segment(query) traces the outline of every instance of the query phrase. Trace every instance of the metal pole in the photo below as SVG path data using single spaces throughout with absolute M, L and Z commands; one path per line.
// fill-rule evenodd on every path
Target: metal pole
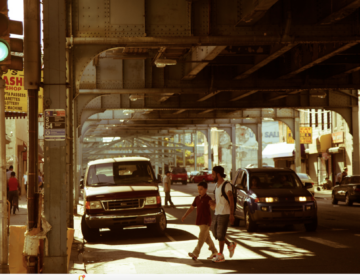
M 294 129 L 295 131 L 293 133 L 295 137 L 295 170 L 297 173 L 301 173 L 301 154 L 300 135 L 300 119 L 301 118 L 297 117 L 295 118 L 294 119 Z
M 234 125 L 232 125 L 231 130 L 232 149 L 232 177 L 234 180 L 236 173 L 236 126 Z
M 262 123 L 258 123 L 257 126 L 258 142 L 258 168 L 262 168 Z
M 198 142 L 197 131 L 195 131 L 194 142 L 194 170 L 197 171 L 197 146 Z
M 0 176 L 1 192 L 0 207 L 1 215 L 0 220 L 1 224 L 0 231 L 1 229 L 0 236 L 0 273 L 9 273 L 8 262 L 8 247 L 7 228 L 8 222 L 7 201 L 7 197 L 6 166 L 6 160 L 5 127 L 5 103 L 4 94 L 5 82 L 0 76 L 0 162 L 1 160 L 0 169 Z M 0 70 L 0 74 L 2 74 L 1 68 Z
M 212 152 L 211 145 L 211 129 L 208 129 L 208 170 L 211 171 L 212 169 L 212 160 L 211 156 Z
M 183 149 L 183 166 L 185 169 L 186 165 L 186 159 L 185 150 L 186 152 L 185 147 L 185 134 L 182 134 L 182 141 L 181 141 L 184 146 Z

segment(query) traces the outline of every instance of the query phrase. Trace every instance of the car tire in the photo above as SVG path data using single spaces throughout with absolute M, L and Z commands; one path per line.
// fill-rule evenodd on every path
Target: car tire
M 88 227 L 85 220 L 85 216 L 82 216 L 81 225 L 81 229 L 84 239 L 88 242 L 95 242 L 100 237 L 100 233 L 99 229 L 93 229 Z
M 304 225 L 307 232 L 312 232 L 316 231 L 318 223 L 316 218 L 313 222 L 305 224 Z
M 254 222 L 248 209 L 248 207 L 245 207 L 245 214 L 244 212 L 245 218 L 245 226 L 247 231 L 250 232 L 255 232 L 257 228 L 257 224 Z
M 335 198 L 335 194 L 333 192 L 332 195 L 332 203 L 333 205 L 337 205 L 338 204 L 338 200 Z
M 353 204 L 353 203 L 350 199 L 350 195 L 347 193 L 346 192 L 345 199 L 345 205 L 350 206 L 354 205 Z
M 159 217 L 159 222 L 155 223 L 157 224 L 149 225 L 148 228 L 154 232 L 159 235 L 161 235 L 165 234 L 166 229 L 167 225 L 167 222 L 165 213 L 163 212 L 161 215 L 160 219 Z

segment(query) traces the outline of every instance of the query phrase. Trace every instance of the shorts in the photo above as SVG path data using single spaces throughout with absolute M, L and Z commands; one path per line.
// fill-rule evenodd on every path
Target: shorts
M 214 218 L 212 224 L 212 231 L 215 238 L 216 239 L 220 241 L 224 241 L 225 239 L 226 234 L 229 222 L 229 219 L 230 215 L 214 215 Z

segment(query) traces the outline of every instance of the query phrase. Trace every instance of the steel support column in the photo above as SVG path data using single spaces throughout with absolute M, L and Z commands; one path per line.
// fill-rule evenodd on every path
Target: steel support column
M 8 264 L 8 242 L 7 227 L 8 221 L 7 202 L 7 198 L 6 166 L 6 161 L 5 126 L 5 93 L 4 95 L 5 81 L 0 77 L 0 184 L 1 190 L 0 207 L 1 215 L 0 219 L 1 224 L 0 231 L 0 273 L 9 273 Z
M 257 125 L 258 147 L 258 168 L 262 168 L 262 123 L 258 123 Z
M 297 173 L 301 173 L 301 154 L 300 135 L 300 119 L 301 118 L 298 117 L 294 118 L 294 129 L 293 133 L 295 137 L 295 170 Z
M 232 150 L 232 170 L 231 168 L 232 173 L 231 175 L 233 179 L 235 178 L 236 174 L 236 125 L 233 125 L 231 128 L 231 132 Z
M 186 158 L 185 151 L 186 151 L 184 147 L 183 149 L 183 166 L 185 169 L 186 165 Z M 180 135 L 182 136 L 182 144 L 185 145 L 185 134 Z
M 67 216 L 66 193 L 67 189 L 66 182 L 66 141 L 45 141 L 45 162 L 44 166 L 46 179 L 45 186 L 45 198 L 44 207 L 45 217 L 52 227 L 51 231 L 48 234 L 48 254 L 44 260 L 44 273 L 67 273 Z M 44 29 L 44 103 L 49 104 L 48 109 L 66 109 L 66 51 L 64 43 L 66 36 L 66 5 L 65 1 L 59 0 L 43 0 Z
M 353 175 L 356 174 L 360 174 L 360 165 L 359 161 L 360 157 L 359 142 L 360 141 L 359 136 L 359 107 L 353 107 L 352 110 L 352 126 L 353 144 L 352 163 Z
M 194 170 L 197 171 L 197 148 L 198 140 L 197 133 L 199 132 L 195 131 L 194 140 Z
M 207 130 L 208 134 L 207 132 L 208 136 L 207 134 L 208 142 L 208 170 L 211 171 L 212 169 L 212 158 L 211 154 L 212 156 L 211 140 L 211 129 L 209 129 Z

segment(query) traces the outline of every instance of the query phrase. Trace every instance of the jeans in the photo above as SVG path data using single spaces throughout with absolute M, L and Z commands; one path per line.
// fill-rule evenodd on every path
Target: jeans
M 169 205 L 168 204 L 168 202 L 173 206 L 174 205 L 171 199 L 170 192 L 165 192 L 165 206 Z
M 210 235 L 210 230 L 209 232 L 210 226 L 206 225 L 199 225 L 200 230 L 198 243 L 193 252 L 193 254 L 197 257 L 199 256 L 201 249 L 205 241 L 209 245 L 209 249 L 212 253 L 213 254 L 217 254 L 218 252 L 214 244 Z

